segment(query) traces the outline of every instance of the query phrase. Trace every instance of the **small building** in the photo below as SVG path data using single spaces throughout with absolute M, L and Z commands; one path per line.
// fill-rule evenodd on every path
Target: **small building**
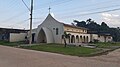
M 15 29 L 4 28 L 0 28 L 0 40 L 4 41 L 15 42 L 20 41 L 24 41 L 26 36 L 27 36 L 27 33 L 29 30 Z
M 113 41 L 113 39 L 111 35 L 110 34 L 100 33 L 102 34 L 98 34 L 98 38 L 99 42 L 109 42 Z
M 110 34 L 106 33 L 100 33 L 96 34 L 94 33 L 90 33 L 90 36 L 91 40 L 90 38 L 91 42 L 112 42 L 113 40 L 112 36 Z

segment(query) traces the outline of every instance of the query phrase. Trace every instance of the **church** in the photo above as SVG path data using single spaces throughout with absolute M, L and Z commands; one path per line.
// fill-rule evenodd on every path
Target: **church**
M 112 41 L 112 36 L 108 35 L 106 35 L 92 34 L 88 33 L 88 29 L 87 28 L 79 27 L 63 23 L 64 22 L 60 22 L 54 18 L 53 18 L 51 14 L 49 13 L 45 20 L 41 23 L 43 24 L 40 24 L 37 28 L 32 31 L 33 34 L 35 34 L 33 37 L 34 40 L 33 41 L 37 43 L 64 43 L 64 41 L 63 36 L 65 31 L 67 34 L 70 34 L 68 38 L 66 40 L 67 43 L 87 43 L 95 41 L 93 40 L 98 40 L 100 42 L 108 42 Z

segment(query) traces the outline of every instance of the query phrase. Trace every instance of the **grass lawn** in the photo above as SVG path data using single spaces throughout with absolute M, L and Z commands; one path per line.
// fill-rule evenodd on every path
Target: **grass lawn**
M 117 48 L 115 47 L 120 47 L 120 43 L 95 43 L 97 48 L 101 48 L 112 49 Z
M 78 56 L 82 57 L 95 56 L 99 55 L 106 54 L 109 52 L 114 50 L 120 48 L 120 43 L 94 43 L 96 46 L 96 48 L 81 47 L 69 46 L 68 45 L 65 49 L 64 45 L 60 44 L 36 44 L 32 46 L 20 46 L 20 48 L 28 49 L 33 50 L 42 51 L 56 53 L 67 55 Z M 0 45 L 8 46 L 15 47 L 25 43 L 21 42 L 14 42 L 0 41 Z
M 21 48 L 30 49 L 40 51 L 50 52 L 63 54 L 66 55 L 80 56 L 92 56 L 98 52 L 102 50 L 98 49 L 97 49 L 82 47 L 81 47 L 67 46 L 65 49 L 64 45 L 58 44 L 39 44 L 41 45 L 27 46 L 21 46 Z
M 22 42 L 12 42 L 4 41 L 0 41 L 0 45 L 8 46 L 15 47 L 13 46 L 17 46 L 24 43 Z

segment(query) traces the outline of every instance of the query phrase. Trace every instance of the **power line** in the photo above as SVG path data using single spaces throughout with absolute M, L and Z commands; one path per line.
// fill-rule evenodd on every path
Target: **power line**
M 96 11 L 101 9 L 110 8 L 116 7 L 120 7 L 120 5 L 111 5 L 113 6 L 108 6 L 95 8 L 86 10 L 80 10 L 68 12 L 68 11 L 64 13 L 59 13 L 61 14 L 71 13 L 69 14 L 73 13 L 76 13 L 82 11 L 82 12 L 89 11 Z
M 59 5 L 65 3 L 72 1 L 74 0 L 65 0 L 63 1 L 54 1 L 55 4 L 51 5 L 52 6 Z M 48 4 L 51 4 L 49 3 L 47 4 L 44 4 L 46 5 L 41 7 L 41 8 L 48 7 Z M 39 9 L 33 9 L 36 10 L 41 10 Z
M 67 2 L 71 2 L 67 0 L 65 1 L 63 1 L 59 3 L 54 4 L 52 5 L 57 5 L 62 4 Z M 21 15 L 23 15 L 25 14 L 20 14 L 20 15 L 16 16 L 18 15 L 12 17 L 12 18 L 6 20 L 6 21 L 10 21 L 12 19 L 16 18 Z M 30 9 L 27 5 L 26 3 L 26 7 Z M 110 1 L 113 2 L 113 1 L 114 0 Z M 98 9 L 100 8 L 95 8 Z M 21 0 L 23 1 L 25 0 Z M 92 10 L 91 8 L 90 10 Z M 71 0 L 71 1 L 72 1 L 73 0 Z M 56 2 L 57 2 L 57 1 L 56 0 Z M 59 2 L 59 1 L 58 0 L 58 2 Z M 25 3 L 25 2 L 24 1 L 24 3 Z M 89 6 L 90 6 L 90 5 L 89 4 Z M 93 10 L 94 10 L 94 9 L 93 8 Z M 81 14 L 80 13 L 80 15 L 81 15 Z M 34 18 L 33 17 L 33 19 L 34 19 Z
M 108 12 L 120 10 L 120 8 L 118 8 L 114 9 L 108 10 L 95 12 L 84 14 L 80 14 L 83 15 L 87 15 L 96 14 Z
M 29 19 L 25 19 L 25 20 L 15 23 L 16 24 L 22 24 L 20 23 L 24 24 L 22 23 L 30 20 Z
M 108 0 L 110 1 L 104 1 L 92 4 L 81 6 L 76 7 L 72 8 L 66 8 L 66 10 L 69 10 L 74 9 L 74 10 L 79 8 L 83 9 L 81 8 L 87 8 L 93 6 L 101 5 L 105 3 L 109 3 L 113 2 L 112 3 L 117 1 L 110 0 L 112 1 Z M 57 10 L 58 10 L 58 9 L 57 8 Z M 63 10 L 62 9 L 62 11 L 63 11 Z
M 116 1 L 110 0 L 112 1 L 106 1 L 100 2 L 93 4 L 88 5 L 79 7 L 80 8 L 87 8 L 93 6 L 102 5 L 108 3 L 118 2 Z
M 101 13 L 114 11 L 120 10 L 120 8 L 117 8 L 113 9 L 101 11 L 94 12 L 82 14 L 69 16 L 65 16 L 63 17 L 62 15 L 62 18 L 66 17 L 69 18 L 67 17 L 78 16 L 83 16 L 88 15 Z M 120 5 L 115 5 L 111 6 L 107 6 L 98 8 L 92 9 L 85 10 L 88 11 L 94 10 L 95 11 L 97 9 L 101 9 L 105 8 L 112 7 L 120 6 Z M 35 19 L 42 19 L 40 18 L 32 18 Z M 72 13 L 76 13 L 78 12 L 74 12 Z M 72 14 L 71 12 L 70 14 Z
M 103 2 L 96 3 L 91 5 L 82 6 L 82 9 L 83 7 L 90 7 L 90 6 L 94 6 L 99 4 L 103 4 L 103 3 L 110 3 L 110 2 L 115 2 L 113 0 L 110 1 L 110 0 L 109 1 L 103 1 Z M 116 7 L 116 6 L 120 6 L 120 5 L 113 5 L 113 6 L 109 6 L 107 7 L 105 6 L 106 7 L 94 8 L 94 9 L 88 9 L 87 11 L 97 10 L 97 9 L 110 8 L 110 7 Z M 59 4 L 63 4 L 63 3 L 69 2 L 73 0 L 66 0 L 66 1 L 63 1 L 59 3 L 57 3 L 52 5 L 59 5 Z M 69 13 L 68 11 L 64 14 Z M 39 9 L 35 9 L 35 10 L 39 10 Z M 77 13 L 77 11 L 75 12 L 74 13 Z M 84 10 L 81 10 L 81 11 L 84 11 Z M 70 13 L 73 13 L 73 12 L 70 12 Z M 80 11 L 78 10 L 78 11 Z M 73 10 L 72 10 L 73 11 Z
M 20 13 L 15 15 L 5 20 L 4 20 L 0 22 L 5 22 L 5 23 L 10 21 L 21 16 L 25 14 L 27 12 L 22 12 Z
M 22 0 L 23 3 L 29 11 L 31 11 L 29 7 L 27 5 L 24 0 Z
M 62 18 L 68 17 L 67 18 L 80 16 L 84 16 L 96 14 L 108 12 L 116 11 L 120 10 L 120 8 L 117 8 L 113 9 L 107 10 L 94 12 L 82 14 L 77 15 L 79 14 L 75 15 L 73 15 L 69 16 L 71 15 L 67 16 L 62 16 Z
M 7 4 L 7 10 L 6 11 L 4 11 L 5 14 L 6 12 L 7 11 L 8 14 L 8 10 L 11 10 L 16 7 L 18 8 L 18 4 L 19 6 L 18 1 L 19 0 L 12 0 L 8 1 L 11 2 Z M 5 22 L 6 23 L 13 20 L 14 19 L 19 17 L 23 15 L 25 15 L 26 12 L 24 11 L 25 12 L 18 13 L 12 16 L 11 15 L 8 15 L 12 17 L 10 17 L 8 18 L 1 21 L 1 22 Z M 13 12 L 12 11 L 12 13 L 13 13 Z M 10 13 L 9 12 L 9 14 L 10 14 Z
M 14 27 L 14 26 L 20 27 L 24 25 L 20 25 L 23 24 L 23 22 L 25 23 L 25 22 L 27 22 L 29 19 L 26 19 L 22 21 L 10 25 L 7 25 L 7 27 Z M 24 24 L 25 25 L 25 24 Z
M 17 7 L 18 9 L 19 5 L 18 7 L 19 3 L 18 5 L 18 0 L 8 0 L 7 2 L 9 3 L 4 3 L 4 1 L 1 1 L 1 3 L 5 4 L 2 6 L 4 9 L 0 9 L 2 10 L 2 13 L 6 13 L 7 12 L 8 14 L 8 11 L 12 10 Z M 6 5 L 8 6 L 3 6 Z
M 9 26 L 13 26 L 17 24 L 23 24 L 23 22 L 27 22 L 29 19 L 25 19 L 25 20 L 15 23 Z

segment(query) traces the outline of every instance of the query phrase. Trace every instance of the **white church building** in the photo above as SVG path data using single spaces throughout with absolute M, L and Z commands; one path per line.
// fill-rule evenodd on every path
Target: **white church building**
M 37 28 L 33 30 L 34 35 L 35 34 L 34 38 L 33 38 L 36 43 L 64 43 L 63 36 L 64 32 L 68 33 L 66 34 L 70 34 L 70 35 L 66 40 L 67 43 L 87 43 L 94 40 L 95 39 L 96 39 L 101 42 L 107 42 L 112 41 L 112 37 L 109 35 L 107 36 L 95 34 L 88 34 L 88 29 L 82 27 L 78 27 L 71 25 L 66 24 L 58 21 L 54 18 L 50 15 L 52 14 L 48 14 L 47 18 L 41 23 L 43 24 L 40 24 Z

